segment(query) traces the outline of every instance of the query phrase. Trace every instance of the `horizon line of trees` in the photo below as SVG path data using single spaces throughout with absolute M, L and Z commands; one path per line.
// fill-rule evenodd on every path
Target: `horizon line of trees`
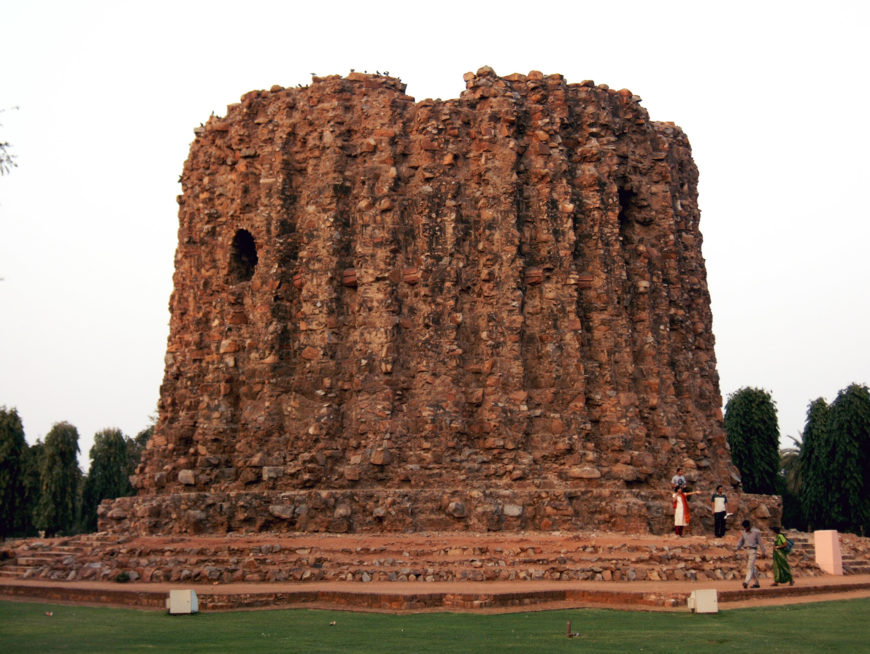
M 809 403 L 804 430 L 796 437 L 790 437 L 794 446 L 780 449 L 775 402 L 767 390 L 745 387 L 730 394 L 725 409 L 724 423 L 733 463 L 741 473 L 744 492 L 782 495 L 783 501 L 783 526 L 804 530 L 832 529 L 864 535 L 870 534 L 870 390 L 864 385 L 853 383 L 839 392 L 830 405 L 821 397 Z
M 134 472 L 154 428 L 153 422 L 134 437 L 125 436 L 119 428 L 107 428 L 95 434 L 94 443 L 89 453 L 90 465 L 86 474 L 78 466 L 79 436 L 77 429 L 66 421 L 55 423 L 43 440 L 39 438 L 32 446 L 27 444 L 22 422 L 16 410 L 0 406 L 0 538 L 34 536 L 41 533 L 48 536 L 67 535 L 97 530 L 97 508 L 102 500 L 131 495 L 134 491 L 129 479 Z

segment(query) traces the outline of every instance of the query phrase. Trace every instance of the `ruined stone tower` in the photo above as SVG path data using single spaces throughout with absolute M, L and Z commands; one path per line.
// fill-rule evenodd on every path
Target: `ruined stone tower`
M 397 78 L 358 74 L 315 79 L 309 87 L 251 92 L 198 130 L 183 172 L 171 323 L 157 427 L 135 479 L 139 494 L 101 507 L 102 528 L 148 532 L 249 530 L 555 529 L 585 527 L 652 529 L 665 520 L 663 495 L 678 464 L 700 488 L 728 482 L 731 469 L 724 434 L 697 202 L 697 173 L 685 134 L 671 123 L 653 123 L 635 95 L 587 82 L 569 85 L 560 75 L 498 75 L 486 68 L 466 76 L 467 88 L 458 100 L 414 102 Z

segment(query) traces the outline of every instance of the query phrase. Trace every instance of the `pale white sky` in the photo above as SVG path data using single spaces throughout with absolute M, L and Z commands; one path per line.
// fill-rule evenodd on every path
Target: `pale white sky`
M 830 401 L 850 382 L 870 383 L 868 244 L 870 240 L 870 205 L 863 196 L 870 182 L 870 84 L 870 2 L 548 2 L 193 2 L 52 2 L 0 0 L 4 51 L 0 72 L 0 108 L 20 107 L 0 114 L 0 140 L 10 140 L 20 166 L 0 182 L 0 405 L 18 408 L 31 444 L 64 419 L 78 427 L 83 469 L 96 431 L 115 426 L 131 436 L 146 426 L 155 409 L 162 377 L 176 239 L 178 178 L 196 127 L 249 90 L 309 83 L 311 74 L 347 74 L 351 68 L 400 75 L 415 99 L 459 97 L 463 73 L 489 64 L 501 75 L 532 70 L 563 74 L 570 83 L 588 79 L 636 92 L 654 120 L 674 121 L 688 133 L 700 174 L 700 206 L 723 399 L 743 385 L 767 388 L 777 403 L 782 435 L 796 435 L 803 427 L 807 403 L 820 396 Z

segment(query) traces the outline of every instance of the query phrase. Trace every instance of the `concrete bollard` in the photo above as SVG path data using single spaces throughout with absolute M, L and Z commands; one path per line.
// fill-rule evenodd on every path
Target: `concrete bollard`
M 718 613 L 718 593 L 716 589 L 705 589 L 703 590 L 697 590 L 692 592 L 687 600 L 688 608 L 695 613 Z

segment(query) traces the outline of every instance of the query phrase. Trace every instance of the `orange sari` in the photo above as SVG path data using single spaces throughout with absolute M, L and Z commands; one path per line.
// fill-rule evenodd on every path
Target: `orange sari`
M 674 494 L 673 501 L 673 507 L 675 510 L 675 526 L 689 526 L 690 517 L 689 506 L 684 492 L 679 492 Z M 677 511 L 678 502 L 682 503 L 681 504 L 682 511 Z M 680 522 L 680 517 L 682 517 L 682 521 Z

